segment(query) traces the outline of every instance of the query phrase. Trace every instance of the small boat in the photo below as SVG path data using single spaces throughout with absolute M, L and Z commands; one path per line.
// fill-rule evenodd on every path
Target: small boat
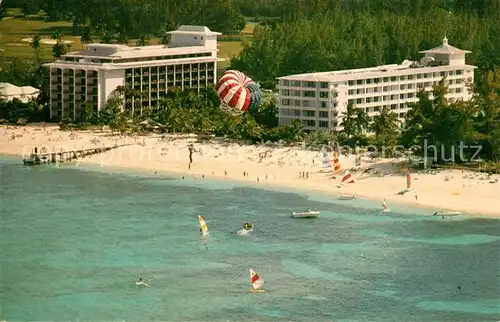
M 26 165 L 39 165 L 41 164 L 41 160 L 37 154 L 31 154 L 30 156 L 23 159 L 23 163 Z
M 265 292 L 262 288 L 262 287 L 264 284 L 264 280 L 260 278 L 260 277 L 255 271 L 250 268 L 249 270 L 250 272 L 250 280 L 252 284 L 252 289 L 249 290 L 249 292 L 254 293 L 261 293 Z
M 456 212 L 450 211 L 452 212 L 436 212 L 432 215 L 435 216 L 441 216 L 443 220 L 446 217 L 450 217 L 451 220 L 453 216 L 457 216 L 461 214 L 461 212 Z
M 352 200 L 356 199 L 356 197 L 352 195 L 353 196 L 337 196 L 337 200 Z
M 200 226 L 200 234 L 203 236 L 208 236 L 209 234 L 207 225 L 203 217 L 199 215 L 198 214 L 198 218 Z
M 254 231 L 254 227 L 252 223 L 246 222 L 242 227 L 241 229 L 236 232 L 238 236 L 239 235 L 246 235 L 253 232 Z
M 392 211 L 389 209 L 385 199 L 384 199 L 382 203 L 383 211 L 382 209 L 381 213 L 387 213 Z
M 306 212 L 293 212 L 292 215 L 293 218 L 316 218 L 320 213 L 319 211 L 311 210 L 310 209 Z

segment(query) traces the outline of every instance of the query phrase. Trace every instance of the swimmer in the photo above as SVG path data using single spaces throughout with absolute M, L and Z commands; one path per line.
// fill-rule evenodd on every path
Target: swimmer
M 137 286 L 149 286 L 149 280 L 147 284 L 144 280 L 143 282 L 142 276 L 136 283 Z

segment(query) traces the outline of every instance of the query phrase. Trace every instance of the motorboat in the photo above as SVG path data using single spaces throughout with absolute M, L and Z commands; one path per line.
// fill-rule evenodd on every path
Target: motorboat
M 32 154 L 28 157 L 26 157 L 23 159 L 23 163 L 26 165 L 37 165 L 41 164 L 41 160 L 37 154 Z
M 306 212 L 293 212 L 292 215 L 293 218 L 316 218 L 320 213 L 319 211 L 311 210 L 310 209 Z
M 252 223 L 246 222 L 245 222 L 242 227 L 242 228 L 237 231 L 237 235 L 246 235 L 253 232 L 254 231 L 254 227 Z

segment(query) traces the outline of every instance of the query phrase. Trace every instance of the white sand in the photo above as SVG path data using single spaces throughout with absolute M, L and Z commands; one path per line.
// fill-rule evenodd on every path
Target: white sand
M 48 45 L 54 45 L 58 42 L 57 41 L 53 39 L 43 38 L 40 41 L 40 43 Z M 20 41 L 25 42 L 27 42 L 31 43 L 33 39 L 34 38 L 24 38 Z M 61 41 L 65 44 L 69 44 L 74 42 L 75 41 L 66 40 Z
M 233 143 L 216 142 L 208 143 L 196 143 L 194 138 L 175 138 L 172 136 L 150 135 L 146 137 L 127 137 L 111 136 L 109 132 L 60 132 L 56 126 L 37 127 L 33 126 L 20 127 L 0 126 L 0 154 L 25 155 L 32 153 L 33 147 L 44 148 L 49 152 L 106 146 L 125 143 L 133 145 L 116 149 L 102 154 L 74 161 L 81 164 L 97 164 L 103 166 L 132 168 L 150 171 L 183 173 L 200 178 L 203 174 L 206 178 L 215 177 L 246 181 L 256 184 L 268 184 L 305 189 L 317 190 L 334 195 L 355 195 L 381 201 L 385 198 L 390 206 L 391 202 L 442 209 L 448 211 L 463 211 L 473 214 L 500 217 L 500 208 L 497 200 L 500 195 L 500 175 L 487 176 L 483 174 L 453 170 L 442 171 L 436 174 L 424 174 L 416 172 L 412 174 L 412 191 L 403 195 L 396 194 L 406 188 L 406 178 L 392 165 L 394 160 L 381 160 L 372 162 L 368 157 L 362 159 L 361 169 L 374 168 L 378 173 L 369 173 L 352 172 L 357 182 L 339 187 L 341 178 L 332 179 L 331 171 L 323 168 L 323 157 L 320 151 L 306 151 L 298 147 L 283 147 L 243 146 Z M 340 161 L 344 169 L 350 169 L 354 163 L 354 156 L 347 157 L 341 156 Z M 195 148 L 191 170 L 188 169 L 188 145 L 192 141 Z M 308 172 L 308 178 L 299 178 L 299 172 Z M 248 176 L 244 177 L 242 172 L 248 172 Z

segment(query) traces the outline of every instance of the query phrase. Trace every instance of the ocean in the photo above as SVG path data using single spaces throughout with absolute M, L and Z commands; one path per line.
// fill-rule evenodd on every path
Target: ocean
M 18 160 L 4 157 L 1 166 L 1 239 L 0 320 L 15 321 L 375 321 L 500 321 L 500 220 L 459 216 L 451 220 L 431 216 L 432 211 L 391 205 L 392 214 L 380 215 L 380 204 L 364 200 L 340 201 L 322 193 L 258 188 L 228 181 L 175 176 L 159 176 L 152 173 L 134 173 L 97 167 L 51 166 L 24 167 Z M 255 270 L 264 280 L 265 293 L 250 294 L 249 268 Z M 291 212 L 308 208 L 321 210 L 318 219 L 292 219 Z M 205 217 L 211 236 L 210 241 L 200 239 L 197 214 Z M 233 233 L 246 221 L 251 221 L 257 230 L 250 236 L 238 236 Z M 150 282 L 150 287 L 137 287 L 134 282 L 140 277 Z

